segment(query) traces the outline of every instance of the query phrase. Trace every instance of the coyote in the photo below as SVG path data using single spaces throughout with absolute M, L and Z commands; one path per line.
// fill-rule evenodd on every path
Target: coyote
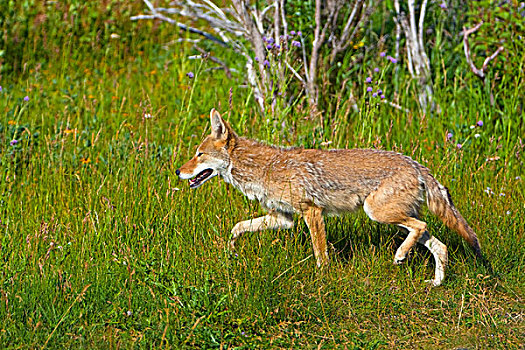
M 395 152 L 369 149 L 339 149 L 325 150 L 294 148 L 281 148 L 238 136 L 216 110 L 210 111 L 211 132 L 198 147 L 194 157 L 175 171 L 181 179 L 188 179 L 190 188 L 197 188 L 215 176 L 220 175 L 226 182 L 231 184 L 252 200 L 257 199 L 263 208 L 268 211 L 267 215 L 237 223 L 232 230 L 231 247 L 235 249 L 235 242 L 243 233 L 269 229 L 289 229 L 294 226 L 293 213 L 303 217 L 309 229 L 316 261 L 319 267 L 328 265 L 327 243 L 323 216 L 352 212 L 361 207 L 372 220 L 382 223 L 396 225 L 407 230 L 408 236 L 395 253 L 394 264 L 401 264 L 417 241 L 429 249 L 435 260 L 435 277 L 429 281 L 433 286 L 440 286 L 445 276 L 445 268 L 448 258 L 446 245 L 428 233 L 426 223 L 418 219 L 419 210 L 425 199 L 429 210 L 436 215 L 451 229 L 459 233 L 472 247 L 479 258 L 483 256 L 475 233 L 454 205 L 447 189 L 430 174 L 429 170 L 409 157 Z

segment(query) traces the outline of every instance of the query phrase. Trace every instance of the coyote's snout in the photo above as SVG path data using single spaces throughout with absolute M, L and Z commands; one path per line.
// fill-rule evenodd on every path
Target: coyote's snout
M 318 266 L 328 265 L 327 244 L 323 216 L 329 214 L 340 214 L 354 211 L 361 207 L 372 220 L 401 227 L 408 231 L 408 236 L 395 253 L 394 264 L 400 264 L 417 241 L 427 247 L 433 255 L 436 263 L 434 280 L 429 281 L 435 286 L 440 285 L 444 279 L 447 260 L 447 247 L 428 233 L 426 223 L 418 219 L 420 207 L 425 201 L 430 211 L 440 218 L 448 227 L 457 232 L 472 246 L 477 256 L 482 257 L 479 243 L 476 235 L 454 205 L 447 189 L 434 179 L 427 168 L 408 157 L 394 152 L 366 149 L 323 150 L 276 147 L 238 136 L 214 108 L 210 113 L 212 133 L 198 146 L 195 156 L 175 172 L 182 179 L 188 179 L 190 188 L 197 188 L 213 177 L 219 175 L 251 199 L 256 199 L 269 213 L 265 216 L 237 223 L 232 231 L 231 246 L 244 232 L 268 229 L 293 228 L 293 213 L 303 217 L 309 229 Z

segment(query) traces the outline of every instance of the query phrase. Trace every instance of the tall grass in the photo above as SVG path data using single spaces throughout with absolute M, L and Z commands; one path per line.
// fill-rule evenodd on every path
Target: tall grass
M 0 151 L 2 163 L 0 181 L 0 343 L 2 348 L 232 347 L 245 348 L 281 348 L 346 347 L 358 349 L 391 348 L 520 348 L 524 346 L 523 295 L 525 192 L 523 184 L 523 116 L 518 114 L 524 77 L 523 69 L 518 68 L 500 99 L 499 113 L 491 106 L 484 91 L 470 77 L 441 70 L 440 74 L 453 77 L 436 84 L 436 96 L 443 113 L 422 118 L 409 94 L 399 100 L 414 113 L 402 112 L 362 96 L 358 113 L 343 102 L 329 113 L 324 121 L 308 119 L 299 105 L 283 124 L 261 119 L 247 89 L 240 88 L 221 71 L 208 71 L 210 64 L 185 59 L 192 50 L 187 44 L 171 42 L 178 35 L 166 26 L 126 23 L 125 12 L 105 27 L 100 43 L 91 24 L 80 21 L 75 35 L 68 36 L 57 30 L 46 42 L 35 34 L 35 39 L 22 41 L 0 78 Z M 457 206 L 478 233 L 483 249 L 493 265 L 493 274 L 476 261 L 467 245 L 430 215 L 423 214 L 432 232 L 449 247 L 450 265 L 444 286 L 433 289 L 423 282 L 433 275 L 433 257 L 424 249 L 416 248 L 404 266 L 392 266 L 393 256 L 404 236 L 394 228 L 370 222 L 363 214 L 327 220 L 331 265 L 329 271 L 317 271 L 305 225 L 299 221 L 293 230 L 245 235 L 234 253 L 228 249 L 229 233 L 235 222 L 261 214 L 259 207 L 217 179 L 193 192 L 173 174 L 175 169 L 190 156 L 208 129 L 208 111 L 214 106 L 224 112 L 240 134 L 278 143 L 322 147 L 321 142 L 333 141 L 330 147 L 379 147 L 404 152 L 432 169 L 437 178 L 449 187 Z M 60 21 L 51 17 L 46 28 Z M 485 124 L 470 129 L 481 119 Z M 121 36 L 111 40 L 111 31 Z M 233 103 L 229 105 L 231 87 Z

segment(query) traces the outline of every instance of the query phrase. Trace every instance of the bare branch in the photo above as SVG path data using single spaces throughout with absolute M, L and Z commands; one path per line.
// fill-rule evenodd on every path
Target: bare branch
M 485 70 L 487 67 L 489 62 L 496 58 L 496 57 L 500 52 L 504 50 L 504 47 L 502 46 L 500 46 L 492 55 L 486 58 L 484 62 L 482 67 L 482 71 L 486 71 Z
M 477 31 L 483 24 L 483 20 L 474 27 L 467 30 L 464 26 L 463 35 L 464 50 L 467 62 L 469 65 L 474 74 L 480 78 L 480 79 L 484 80 L 485 76 L 483 69 L 479 70 L 475 65 L 471 57 L 470 49 L 468 40 L 468 36 L 473 33 Z
M 198 51 L 201 53 L 201 58 L 209 59 L 211 61 L 220 65 L 224 70 L 227 76 L 227 77 L 231 79 L 231 72 L 232 70 L 221 60 L 216 57 L 213 56 L 208 52 L 196 45 L 192 46 Z
M 155 13 L 151 15 L 140 15 L 134 16 L 130 18 L 131 20 L 150 19 L 158 19 L 174 25 L 185 31 L 193 33 L 198 34 L 225 47 L 228 47 L 228 44 L 209 33 L 200 30 L 186 25 L 176 21 L 159 13 Z

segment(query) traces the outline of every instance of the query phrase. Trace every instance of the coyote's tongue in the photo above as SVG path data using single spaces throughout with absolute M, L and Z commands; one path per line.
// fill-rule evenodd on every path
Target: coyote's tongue
M 209 177 L 213 172 L 213 170 L 211 169 L 206 169 L 200 173 L 193 178 L 188 180 L 190 188 L 194 188 L 197 187 Z

